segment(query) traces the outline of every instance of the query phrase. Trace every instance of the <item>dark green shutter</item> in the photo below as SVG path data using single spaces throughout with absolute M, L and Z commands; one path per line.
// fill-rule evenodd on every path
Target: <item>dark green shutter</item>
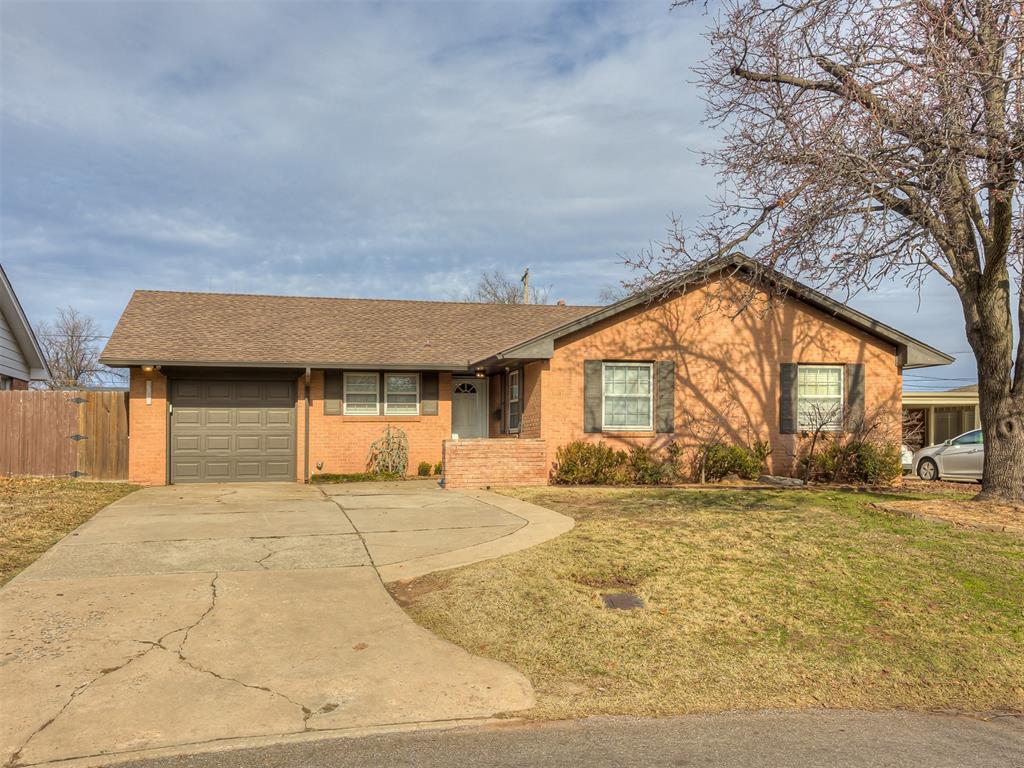
M 439 411 L 438 407 L 439 391 L 439 378 L 437 372 L 426 372 L 421 374 L 420 393 L 420 411 L 421 415 L 438 415 Z
M 865 375 L 864 364 L 859 363 L 845 365 L 846 393 L 846 430 L 851 431 L 856 431 L 862 428 L 865 416 Z
M 599 360 L 585 360 L 584 365 L 584 433 L 600 433 L 602 429 L 603 416 L 602 411 L 603 378 L 603 363 Z
M 324 376 L 324 415 L 340 415 L 342 411 L 342 374 L 337 371 L 325 371 Z
M 656 365 L 656 386 L 655 390 L 656 406 L 655 431 L 661 433 L 674 433 L 674 423 L 675 365 L 674 361 L 659 361 Z
M 797 412 L 798 388 L 797 378 L 798 366 L 793 363 L 782 363 L 780 367 L 780 433 L 785 434 L 795 434 L 798 430 Z

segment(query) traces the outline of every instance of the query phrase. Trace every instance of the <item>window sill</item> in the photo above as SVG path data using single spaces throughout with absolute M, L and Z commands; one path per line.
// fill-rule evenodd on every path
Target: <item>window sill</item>
M 341 421 L 360 422 L 376 422 L 380 423 L 389 422 L 417 422 L 422 421 L 424 417 L 421 415 L 412 416 L 408 415 L 399 416 L 395 415 L 390 416 L 384 415 L 369 416 L 341 415 Z
M 658 433 L 652 430 L 632 430 L 611 429 L 607 430 L 602 430 L 601 434 L 612 437 L 655 437 Z

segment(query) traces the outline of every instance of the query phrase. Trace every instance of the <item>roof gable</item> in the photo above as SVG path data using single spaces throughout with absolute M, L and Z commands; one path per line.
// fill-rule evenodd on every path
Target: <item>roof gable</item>
M 0 311 L 7 329 L 17 346 L 24 364 L 27 368 L 27 375 L 30 380 L 39 380 L 48 379 L 50 375 L 43 351 L 13 289 L 13 288 L 0 264 Z
M 711 277 L 731 269 L 731 273 L 743 279 L 750 279 L 756 270 L 758 279 L 768 287 L 772 287 L 788 296 L 792 296 L 824 313 L 896 346 L 904 368 L 915 368 L 951 364 L 954 358 L 936 349 L 774 270 L 767 269 L 740 253 L 713 260 L 698 265 L 673 280 L 629 297 L 580 317 L 572 319 L 560 326 L 493 355 L 491 359 L 513 359 L 530 356 L 553 348 L 555 341 L 570 334 L 583 330 L 622 313 L 707 280 Z

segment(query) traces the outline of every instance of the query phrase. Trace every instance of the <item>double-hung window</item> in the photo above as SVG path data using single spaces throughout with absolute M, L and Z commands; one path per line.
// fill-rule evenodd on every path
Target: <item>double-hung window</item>
M 344 377 L 343 391 L 344 403 L 343 411 L 345 415 L 364 416 L 376 416 L 379 412 L 379 375 L 375 372 L 345 372 Z
M 409 374 L 385 374 L 385 415 L 419 415 L 419 378 L 416 373 Z
M 798 429 L 802 431 L 838 431 L 842 429 L 844 401 L 844 367 L 823 365 L 799 365 L 797 369 L 797 388 L 798 392 L 797 413 Z
M 508 431 L 511 433 L 519 433 L 521 426 L 521 397 L 520 370 L 508 372 Z
M 652 429 L 653 393 L 652 378 L 654 366 L 650 363 L 640 363 L 611 362 L 603 364 L 603 429 L 615 431 L 647 431 Z

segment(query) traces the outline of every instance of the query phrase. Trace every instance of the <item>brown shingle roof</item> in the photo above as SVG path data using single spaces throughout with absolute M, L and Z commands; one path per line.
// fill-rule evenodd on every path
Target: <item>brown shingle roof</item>
M 481 304 L 469 303 L 150 291 L 135 291 L 102 354 L 101 361 L 114 366 L 146 363 L 304 366 L 383 365 L 463 367 L 592 312 L 596 308 L 577 306 Z

